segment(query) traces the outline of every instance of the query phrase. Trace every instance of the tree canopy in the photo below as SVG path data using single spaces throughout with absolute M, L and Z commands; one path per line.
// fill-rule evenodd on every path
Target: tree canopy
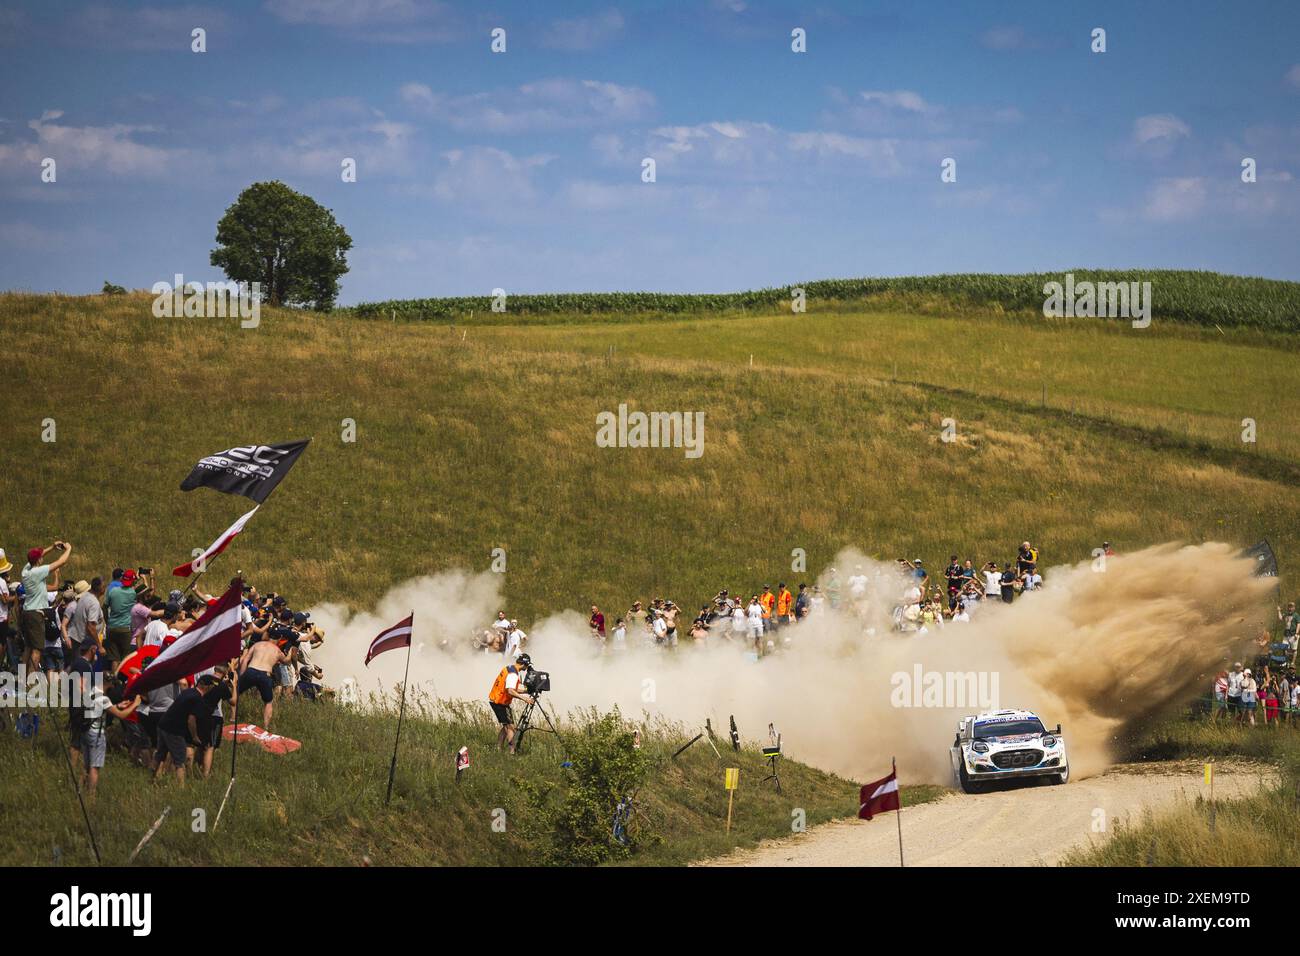
M 272 305 L 305 305 L 326 312 L 333 307 L 339 293 L 339 278 L 348 271 L 346 255 L 353 242 L 331 211 L 279 181 L 256 183 L 245 189 L 217 223 L 217 248 L 211 251 L 210 263 L 223 269 L 229 279 L 239 282 L 259 282 L 264 301 Z

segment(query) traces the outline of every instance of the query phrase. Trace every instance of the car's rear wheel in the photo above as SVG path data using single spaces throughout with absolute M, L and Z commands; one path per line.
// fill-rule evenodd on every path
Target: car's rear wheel
M 958 769 L 958 781 L 963 793 L 972 794 L 980 792 L 980 786 L 973 781 L 967 772 L 963 762 Z

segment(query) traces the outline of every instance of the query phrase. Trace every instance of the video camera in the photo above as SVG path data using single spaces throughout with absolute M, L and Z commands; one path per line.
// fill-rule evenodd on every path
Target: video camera
M 530 668 L 523 681 L 524 688 L 529 695 L 535 697 L 544 692 L 550 690 L 550 684 L 549 673 Z

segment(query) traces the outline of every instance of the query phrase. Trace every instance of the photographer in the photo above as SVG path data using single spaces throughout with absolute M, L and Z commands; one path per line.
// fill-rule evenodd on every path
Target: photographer
M 45 646 L 46 612 L 51 606 L 51 592 L 58 592 L 58 572 L 72 555 L 72 544 L 57 540 L 49 547 L 32 549 L 27 553 L 28 561 L 21 573 L 21 582 L 24 590 L 23 607 L 20 624 L 25 650 L 25 663 L 29 674 L 40 670 L 41 657 Z M 60 557 L 46 565 L 40 562 L 52 551 L 58 551 Z
M 490 691 L 488 701 L 501 726 L 498 739 L 498 749 L 508 745 L 511 754 L 515 753 L 515 724 L 511 704 L 514 699 L 522 700 L 526 703 L 532 703 L 534 698 L 521 691 L 521 685 L 527 672 L 531 669 L 531 660 L 528 654 L 522 654 L 515 663 L 505 666 L 498 675 Z

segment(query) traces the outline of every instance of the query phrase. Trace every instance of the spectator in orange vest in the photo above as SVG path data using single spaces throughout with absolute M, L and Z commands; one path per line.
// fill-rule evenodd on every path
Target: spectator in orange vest
M 783 581 L 778 586 L 778 591 L 776 603 L 777 615 L 781 624 L 793 624 L 793 596 Z
M 762 609 L 763 629 L 765 633 L 769 633 L 777 627 L 777 620 L 773 615 L 776 599 L 769 586 L 765 585 L 759 598 L 759 602 Z

